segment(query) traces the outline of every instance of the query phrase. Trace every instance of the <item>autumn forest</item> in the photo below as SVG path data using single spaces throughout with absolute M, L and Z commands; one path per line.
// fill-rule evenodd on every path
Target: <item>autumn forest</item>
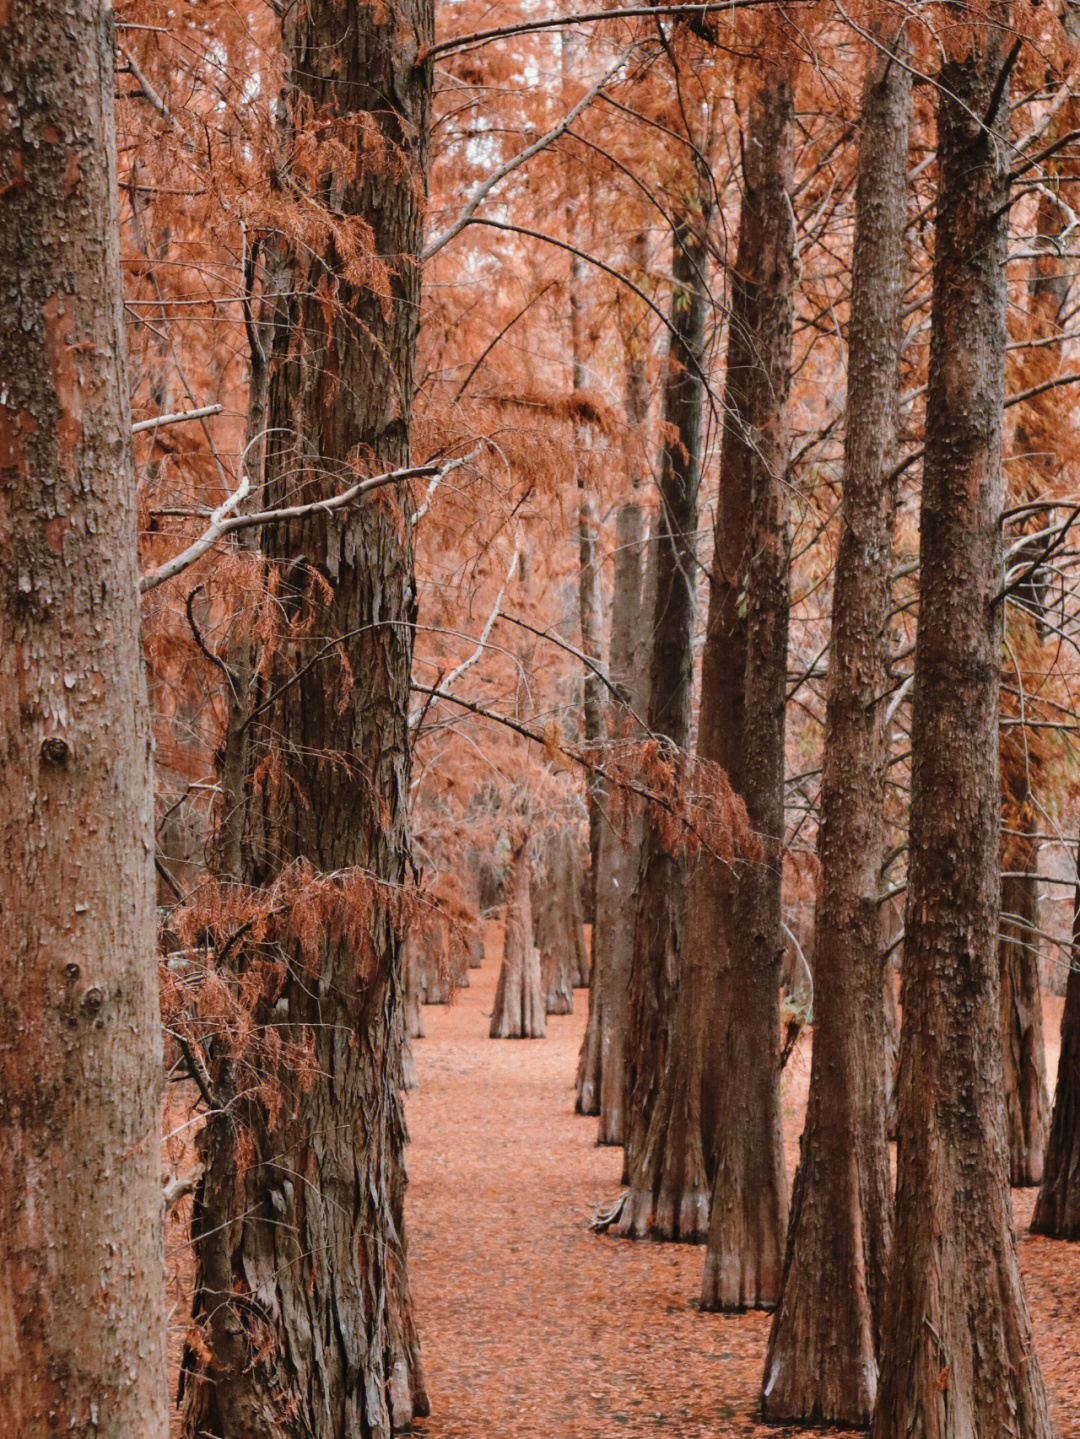
M 1070 0 L 728 0 L 724 3 L 528 0 L 0 0 L 0 1434 L 16 1439 L 557 1439 L 871 1432 L 873 1439 L 1080 1439 L 1080 20 Z

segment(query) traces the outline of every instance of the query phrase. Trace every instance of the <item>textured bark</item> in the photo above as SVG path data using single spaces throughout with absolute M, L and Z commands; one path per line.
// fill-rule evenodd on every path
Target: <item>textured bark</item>
M 701 462 L 703 389 L 700 373 L 708 308 L 705 235 L 708 215 L 705 209 L 693 219 L 678 221 L 673 234 L 672 336 L 664 388 L 663 417 L 667 433 L 662 451 L 647 725 L 651 735 L 662 737 L 676 763 L 689 745 L 692 678 L 692 633 L 696 562 L 697 501 Z M 630 970 L 625 1051 L 625 1171 L 632 1190 L 644 1194 L 646 1181 L 640 1180 L 653 1111 L 665 1065 L 681 952 L 686 866 L 684 855 L 670 852 L 655 816 L 645 812 L 636 889 L 634 942 Z M 647 1230 L 647 1221 L 638 1220 L 636 1203 L 628 1203 L 610 1233 L 635 1236 Z
M 763 1414 L 768 1420 L 868 1425 L 873 1413 L 891 1214 L 884 1086 L 887 1062 L 884 997 L 886 980 L 878 898 L 884 847 L 885 740 L 882 713 L 888 663 L 889 576 L 895 514 L 894 484 L 889 479 L 896 452 L 911 77 L 907 65 L 874 51 L 863 96 L 856 203 L 842 506 L 832 614 L 819 843 L 821 870 L 814 931 L 814 1035 L 808 1108 L 793 1196 L 781 1293 L 765 1359 Z
M 540 954 L 534 943 L 530 893 L 530 870 L 526 845 L 523 841 L 514 848 L 507 883 L 507 901 L 504 951 L 493 1009 L 490 1038 L 542 1038 L 546 1031 L 546 1014 L 541 979 Z
M 422 1005 L 423 1001 L 421 985 L 417 973 L 416 951 L 410 939 L 404 944 L 402 960 L 405 986 L 404 1013 L 405 1032 L 407 1039 L 426 1037 L 426 1025 Z
M 546 1014 L 567 1014 L 572 1012 L 574 979 L 571 975 L 572 928 L 576 917 L 581 924 L 581 943 L 584 948 L 584 930 L 580 912 L 580 883 L 576 896 L 568 890 L 564 881 L 570 877 L 564 867 L 562 850 L 564 842 L 573 843 L 565 832 L 553 832 L 547 838 L 531 871 L 532 936 L 540 955 L 542 989 Z
M 998 768 L 1003 396 L 1006 313 L 1005 273 L 1009 151 L 993 129 L 1008 125 L 1008 88 L 1002 69 L 1007 12 L 999 7 L 992 23 L 965 32 L 959 55 L 944 62 L 937 85 L 939 182 L 921 527 L 921 560 L 912 729 L 913 771 L 903 987 L 895 1231 L 874 1439 L 968 1439 L 977 1435 L 1050 1439 L 1047 1401 L 1024 1302 L 1011 1225 L 1001 1075 L 998 947 L 1000 790 Z
M 324 874 L 363 877 L 371 907 L 354 928 L 328 930 L 292 956 L 279 990 L 262 993 L 252 1018 L 313 1051 L 311 1083 L 301 1086 L 284 1066 L 276 1078 L 285 1102 L 277 1114 L 242 1086 L 227 1053 L 214 1054 L 211 1074 L 227 1112 L 210 1117 L 201 1142 L 206 1175 L 195 1206 L 196 1314 L 211 1359 L 188 1376 L 185 1432 L 224 1439 L 339 1439 L 386 1435 L 427 1411 L 408 1286 L 403 1222 L 405 1124 L 399 1088 L 404 1030 L 400 926 L 393 898 L 407 878 L 408 710 L 414 592 L 407 493 L 365 499 L 351 512 L 290 519 L 263 537 L 283 626 L 258 668 L 261 705 L 245 879 L 266 885 L 297 860 Z M 357 464 L 379 469 L 407 461 L 419 290 L 418 254 L 431 76 L 415 59 L 433 33 L 432 0 L 403 0 L 391 7 L 352 7 L 346 24 L 337 0 L 311 0 L 284 12 L 286 94 L 294 121 L 313 117 L 350 147 L 368 124 L 385 135 L 392 162 L 373 144 L 348 176 L 323 176 L 318 195 L 335 217 L 338 239 L 286 250 L 270 360 L 265 495 L 271 506 L 332 494 L 355 478 Z M 386 299 L 351 283 L 343 250 L 367 236 L 391 269 Z M 309 661 L 329 632 L 341 636 L 336 675 Z M 343 702 L 327 703 L 328 684 L 337 679 Z
M 999 948 L 1003 1085 L 1005 1103 L 1010 1183 L 1014 1188 L 1041 1184 L 1049 1123 L 1049 1100 L 1046 1083 L 1042 1007 L 1037 936 L 1039 918 L 1038 880 L 1026 875 L 1001 879 L 1001 910 Z M 1032 843 L 1020 866 L 1025 869 L 1036 864 L 1037 847 Z
M 706 1082 L 706 1121 L 712 1129 L 715 1169 L 702 1296 L 707 1310 L 772 1306 L 779 1294 L 788 1198 L 781 1141 L 778 1052 L 781 939 L 780 851 L 783 837 L 784 734 L 788 636 L 787 405 L 790 386 L 794 234 L 791 206 L 792 104 L 789 84 L 780 69 L 771 69 L 752 103 L 745 152 L 739 242 L 732 280 L 719 503 L 703 670 L 698 753 L 724 767 L 765 850 L 764 861 L 732 871 L 703 853 L 696 864 L 689 922 L 690 944 L 702 954 L 703 972 L 717 976 L 717 996 Z
M 159 1111 L 162 1072 L 155 955 L 152 792 L 149 720 L 141 668 L 135 539 L 137 524 L 118 254 L 112 25 L 102 0 L 41 0 L 5 10 L 0 27 L 0 83 L 6 106 L 0 141 L 0 263 L 6 292 L 0 314 L 0 729 L 0 951 L 5 957 L 0 1032 L 0 1432 L 23 1439 L 59 1434 L 99 1439 L 165 1439 L 167 1424 Z
M 624 1058 L 629 977 L 635 916 L 633 899 L 638 867 L 641 833 L 641 819 L 635 813 L 623 827 L 614 825 L 604 816 L 599 839 L 588 1022 L 579 1058 L 576 1108 L 579 1113 L 599 1115 L 598 1143 L 603 1145 L 623 1143 L 625 1069 Z M 643 560 L 644 523 L 635 471 L 630 496 L 617 513 L 614 587 L 612 598 L 609 676 L 630 707 L 615 701 L 608 706 L 608 731 L 612 739 L 638 736 L 641 725 L 633 719 L 646 708 Z M 627 357 L 627 422 L 634 436 L 643 432 L 649 409 L 642 352 L 633 348 Z M 638 269 L 644 269 L 647 254 L 644 234 L 634 239 L 634 256 Z M 602 792 L 598 809 L 603 817 L 610 796 Z
M 1054 1103 L 1045 1157 L 1044 1172 L 1030 1231 L 1057 1239 L 1080 1240 L 1080 848 L 1078 844 L 1077 883 L 1074 907 L 1072 947 L 1061 1026 L 1061 1043 Z

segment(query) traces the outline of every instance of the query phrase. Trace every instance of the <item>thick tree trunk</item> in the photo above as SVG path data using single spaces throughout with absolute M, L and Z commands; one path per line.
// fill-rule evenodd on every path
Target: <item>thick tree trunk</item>
M 652 736 L 662 737 L 666 757 L 678 765 L 690 741 L 692 673 L 692 634 L 696 564 L 697 500 L 701 465 L 704 333 L 709 304 L 706 280 L 708 206 L 692 220 L 679 221 L 673 235 L 672 335 L 665 381 L 663 411 L 665 438 L 662 452 L 647 725 Z M 634 942 L 630 969 L 625 1050 L 625 1162 L 632 1195 L 612 1233 L 637 1235 L 647 1231 L 648 1221 L 639 1219 L 635 1193 L 648 1203 L 649 1181 L 643 1171 L 652 1114 L 666 1060 L 681 953 L 686 866 L 684 855 L 672 852 L 654 815 L 648 812 L 644 815 L 636 891 Z
M 546 1012 L 542 987 L 540 954 L 534 943 L 530 893 L 530 868 L 527 855 L 527 842 L 521 841 L 514 847 L 507 884 L 506 917 L 503 957 L 493 1009 L 490 1038 L 542 1038 L 546 1031 Z
M 792 162 L 792 96 L 782 71 L 771 69 L 752 103 L 745 154 L 739 242 L 732 282 L 719 507 L 703 670 L 699 754 L 724 767 L 765 850 L 764 861 L 733 872 L 702 852 L 696 867 L 690 905 L 689 940 L 718 984 L 705 1097 L 715 1169 L 702 1297 L 706 1310 L 772 1306 L 779 1296 L 788 1199 L 781 1140 L 778 1051 L 785 710 L 789 597 L 786 469 L 789 449 L 787 404 L 790 386 L 794 233 L 790 197 Z
M 427 1410 L 408 1288 L 403 1222 L 405 1124 L 399 1088 L 404 1030 L 399 895 L 407 874 L 408 709 L 414 593 L 408 494 L 368 499 L 349 512 L 296 518 L 264 536 L 280 622 L 258 670 L 264 688 L 255 771 L 253 842 L 246 879 L 267 886 L 299 860 L 340 887 L 341 898 L 307 925 L 278 982 L 257 985 L 253 1019 L 313 1059 L 304 1083 L 284 1063 L 269 1077 L 274 1103 L 245 1087 L 226 1051 L 213 1056 L 212 1077 L 227 1112 L 209 1118 L 202 1142 L 205 1178 L 195 1206 L 196 1316 L 209 1357 L 189 1384 L 185 1432 L 222 1439 L 339 1439 L 387 1435 Z M 359 161 L 311 181 L 335 232 L 286 250 L 269 378 L 266 500 L 274 505 L 331 494 L 355 479 L 357 464 L 379 469 L 407 461 L 419 290 L 418 265 L 430 74 L 415 58 L 433 34 L 432 0 L 403 0 L 391 7 L 352 7 L 346 24 L 337 0 L 309 0 L 283 17 L 287 94 L 293 125 L 317 124 L 329 156 L 354 152 Z M 386 296 L 354 283 L 357 257 L 371 244 L 390 269 Z M 233 961 L 252 985 L 265 961 L 240 945 Z M 308 663 L 329 634 L 342 637 L 331 665 Z M 385 137 L 385 147 L 359 139 L 368 125 Z
M 999 948 L 1003 1082 L 1005 1103 L 1010 1183 L 1014 1188 L 1041 1184 L 1049 1122 L 1049 1101 L 1046 1082 L 1042 1008 L 1037 933 L 1039 914 L 1037 878 L 1026 875 L 1002 878 Z M 1020 868 L 1035 873 L 1037 846 L 1024 846 Z
M 995 131 L 1008 125 L 1008 92 L 1002 40 L 1008 12 L 999 6 L 996 25 L 981 22 L 956 41 L 961 53 L 942 66 L 937 87 L 939 181 L 921 530 L 921 561 L 912 732 L 913 772 L 903 991 L 895 1231 L 874 1439 L 968 1439 L 977 1435 L 1050 1439 L 1047 1402 L 1022 1291 L 1011 1225 L 1001 1075 L 998 947 L 1000 793 L 998 775 L 1001 599 L 1002 419 L 1006 317 L 1005 262 L 1009 183 L 1008 148 Z
M 1077 860 L 1077 884 L 1074 907 L 1072 947 L 1061 1026 L 1061 1043 L 1055 1095 L 1042 1179 L 1030 1231 L 1057 1239 L 1080 1240 L 1080 845 L 1078 841 Z
M 780 1300 L 769 1339 L 763 1386 L 763 1413 L 768 1420 L 867 1426 L 873 1412 L 891 1213 L 884 1084 L 887 1060 L 879 889 L 884 847 L 885 739 L 882 722 L 888 660 L 887 624 L 895 497 L 889 473 L 895 463 L 911 78 L 909 67 L 874 51 L 864 91 L 857 185 L 842 508 L 832 616 L 819 843 L 821 870 L 814 933 L 814 1035 L 808 1108 L 794 1190 Z
M 112 1439 L 166 1436 L 165 1291 L 159 1146 L 162 1067 L 156 978 L 150 730 L 140 655 L 136 557 L 137 516 L 126 372 L 116 194 L 113 28 L 102 0 L 37 0 L 6 10 L 0 33 L 0 83 L 6 103 L 0 143 L 0 263 L 6 291 L 0 313 L 0 718 L 0 952 L 5 956 L 0 1054 L 0 1432 L 13 1436 L 57 1434 Z

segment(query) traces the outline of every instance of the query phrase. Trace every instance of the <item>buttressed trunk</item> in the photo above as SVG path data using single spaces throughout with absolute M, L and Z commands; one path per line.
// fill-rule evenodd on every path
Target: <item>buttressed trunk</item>
M 543 992 L 540 954 L 534 943 L 530 893 L 530 869 L 526 839 L 522 838 L 515 844 L 511 858 L 507 887 L 504 950 L 489 1032 L 491 1038 L 543 1038 L 546 1031 L 546 1011 Z
M 0 268 L 6 290 L 0 312 L 0 802 L 0 950 L 4 960 L 0 1061 L 0 1432 L 13 1436 L 54 1434 L 163 1439 L 166 1434 L 166 1321 L 159 1144 L 162 1067 L 155 956 L 150 730 L 140 656 L 136 558 L 137 518 L 124 340 L 116 194 L 113 31 L 103 0 L 40 0 L 4 10 L 0 58 L 5 117 L 0 139 Z
M 696 561 L 697 496 L 700 481 L 703 390 L 701 368 L 708 306 L 705 236 L 707 206 L 693 218 L 677 221 L 673 234 L 671 336 L 663 402 L 666 439 L 662 450 L 647 724 L 651 735 L 664 737 L 676 762 L 689 744 L 692 679 L 692 632 Z M 664 1066 L 682 942 L 685 859 L 669 848 L 653 815 L 645 813 L 636 890 L 634 945 L 630 969 L 624 1081 L 626 1173 L 632 1184 L 644 1153 L 653 1109 Z M 623 1217 L 612 1233 L 639 1234 L 633 1205 L 623 1207 Z
M 196 1316 L 210 1360 L 189 1377 L 186 1433 L 230 1439 L 385 1437 L 427 1410 L 408 1286 L 403 1218 L 405 1125 L 399 1085 L 404 1027 L 400 924 L 394 900 L 407 880 L 408 702 L 415 607 L 409 494 L 377 493 L 346 512 L 294 519 L 269 529 L 263 538 L 280 622 L 257 667 L 259 714 L 248 881 L 265 887 L 299 861 L 336 879 L 348 922 L 319 919 L 273 966 L 255 952 L 234 958 L 259 1023 L 310 1060 L 302 1077 L 283 1062 L 272 1076 L 273 1100 L 261 1103 L 224 1051 L 214 1056 L 211 1074 L 227 1113 L 208 1122 L 203 1142 L 206 1175 L 195 1206 Z M 433 0 L 344 8 L 335 0 L 309 0 L 285 10 L 283 29 L 289 122 L 309 159 L 323 141 L 334 173 L 295 172 L 334 221 L 318 241 L 283 245 L 285 277 L 275 314 L 267 400 L 266 502 L 273 507 L 334 494 L 367 468 L 371 473 L 407 462 L 419 293 L 419 256 L 431 75 L 416 57 L 433 36 Z M 359 281 L 373 251 L 387 267 L 384 296 Z M 341 637 L 332 657 L 309 664 L 328 634 Z
M 890 474 L 896 459 L 911 75 L 904 58 L 873 52 L 864 90 L 856 198 L 842 510 L 832 615 L 819 844 L 821 869 L 814 935 L 814 1035 L 808 1109 L 794 1189 L 782 1291 L 768 1345 L 763 1388 L 763 1412 L 769 1420 L 868 1425 L 876 1396 L 877 1358 L 891 1216 L 884 1087 L 886 1070 L 885 985 L 879 894 L 884 846 L 885 739 L 883 725 L 888 656 L 887 624 L 895 497 Z
M 1000 789 L 998 767 L 1002 558 L 1000 525 L 1004 494 L 1002 451 L 1009 149 L 999 135 L 1008 125 L 1007 8 L 1002 6 L 958 33 L 937 84 L 939 193 L 936 223 L 912 739 L 913 768 L 898 1113 L 898 1186 L 882 1367 L 873 1430 L 875 1439 L 1014 1435 L 1050 1439 L 1047 1401 L 1022 1291 L 1011 1225 L 1001 1075 L 998 947 Z
M 768 70 L 751 107 L 744 157 L 743 193 L 737 254 L 732 279 L 719 504 L 703 667 L 699 754 L 723 766 L 765 851 L 763 863 L 742 865 L 736 874 L 703 852 L 695 867 L 689 907 L 688 940 L 708 981 L 717 985 L 716 999 L 705 1006 L 712 1017 L 704 1101 L 711 1114 L 715 1169 L 702 1297 L 705 1309 L 769 1307 L 778 1300 L 788 1196 L 781 1143 L 778 1063 L 784 755 L 788 623 L 787 414 L 791 366 L 794 235 L 790 194 L 792 170 L 792 96 L 788 77 L 779 67 Z

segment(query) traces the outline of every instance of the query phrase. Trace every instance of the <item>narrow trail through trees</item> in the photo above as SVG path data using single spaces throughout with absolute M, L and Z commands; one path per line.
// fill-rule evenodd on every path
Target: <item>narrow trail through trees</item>
M 758 1396 L 770 1314 L 718 1315 L 697 1312 L 704 1248 L 609 1239 L 589 1232 L 589 1218 L 620 1191 L 621 1150 L 595 1146 L 596 1122 L 572 1112 L 576 1058 L 586 1018 L 586 993 L 577 990 L 571 1016 L 550 1016 L 546 1040 L 492 1042 L 487 1031 L 500 960 L 501 932 L 489 924 L 484 964 L 450 1006 L 426 1009 L 427 1037 L 414 1043 L 419 1083 L 407 1100 L 409 1185 L 406 1201 L 410 1273 L 433 1414 L 415 1427 L 429 1439 L 618 1439 L 796 1435 L 808 1431 L 759 1425 Z M 1025 1237 L 1036 1191 L 1014 1191 L 1020 1258 L 1058 1439 L 1080 1439 L 1080 1375 L 1074 1362 L 1076 1314 L 1080 1313 L 1080 1246 Z M 782 1104 L 788 1173 L 793 1175 L 809 1072 L 809 1041 L 804 1039 L 783 1075 Z M 1061 1000 L 1046 1000 L 1049 1072 L 1056 1072 Z

